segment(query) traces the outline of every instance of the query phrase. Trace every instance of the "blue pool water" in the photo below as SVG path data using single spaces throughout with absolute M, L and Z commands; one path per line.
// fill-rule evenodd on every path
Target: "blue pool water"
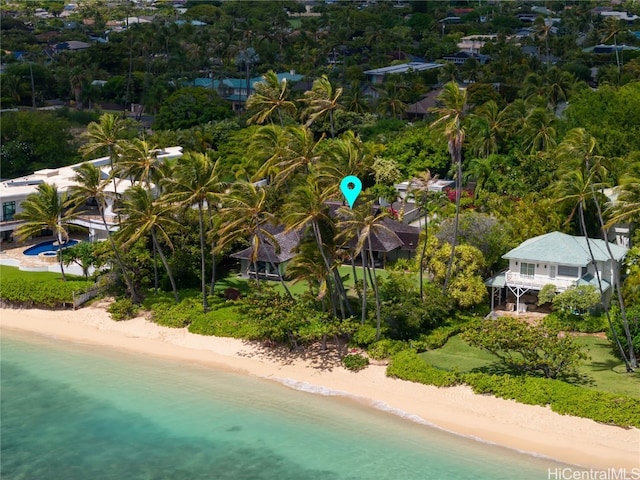
M 177 362 L 34 335 L 2 330 L 0 376 L 2 394 L 0 399 L 2 479 L 93 480 L 113 479 L 220 480 L 320 480 L 537 479 L 547 478 L 548 468 L 561 468 L 565 465 L 453 435 L 358 403 L 355 399 L 315 394 L 270 381 L 188 363 Z
M 58 242 L 51 240 L 51 241 L 43 242 L 35 245 L 27 249 L 22 253 L 25 255 L 32 256 L 36 256 L 41 253 L 48 252 L 54 252 L 62 248 L 58 245 L 53 244 Z M 79 242 L 75 240 L 70 240 L 61 247 L 64 248 L 72 246 Z

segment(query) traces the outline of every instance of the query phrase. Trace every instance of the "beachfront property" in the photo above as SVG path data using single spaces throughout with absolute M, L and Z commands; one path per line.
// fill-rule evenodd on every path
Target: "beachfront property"
M 508 252 L 501 257 L 509 261 L 508 269 L 488 279 L 485 283 L 491 290 L 491 307 L 492 311 L 506 299 L 506 310 L 519 313 L 534 310 L 537 304 L 537 295 L 544 285 L 554 284 L 558 293 L 565 291 L 569 287 L 581 285 L 592 285 L 598 289 L 601 282 L 604 303 L 609 303 L 613 290 L 613 281 L 628 250 L 627 248 L 604 240 L 569 235 L 559 232 L 552 232 L 526 240 L 517 247 Z
M 0 221 L 0 245 L 13 242 L 13 231 L 24 222 L 16 219 L 15 215 L 22 211 L 22 202 L 31 194 L 35 193 L 38 185 L 45 183 L 56 185 L 61 196 L 77 183 L 74 179 L 78 167 L 84 163 L 90 163 L 99 168 L 104 179 L 110 178 L 111 166 L 110 157 L 107 156 L 64 167 L 41 169 L 30 175 L 0 182 L 0 202 L 2 206 Z M 88 228 L 90 240 L 97 240 L 107 238 L 106 230 L 99 212 L 94 198 L 88 198 L 85 205 L 80 214 L 72 223 Z M 118 229 L 117 217 L 114 211 L 114 200 L 132 185 L 131 180 L 117 177 L 104 188 L 107 193 L 113 194 L 113 198 L 107 198 L 107 203 L 104 213 L 110 231 Z M 157 158 L 163 160 L 178 158 L 182 156 L 182 147 L 175 146 L 165 148 L 157 152 Z
M 268 225 L 264 227 L 273 238 L 265 238 L 258 248 L 255 267 L 252 261 L 254 254 L 254 245 L 243 250 L 230 254 L 231 257 L 240 260 L 240 270 L 242 275 L 255 278 L 257 269 L 257 277 L 264 279 L 276 280 L 286 275 L 286 263 L 297 254 L 297 248 L 302 238 L 302 231 L 287 231 L 283 224 L 273 227 Z M 386 228 L 371 232 L 371 244 L 376 267 L 384 268 L 387 262 L 414 256 L 418 243 L 421 229 L 388 217 L 380 222 Z M 343 204 L 339 202 L 327 202 L 330 216 L 339 216 L 338 210 Z M 353 238 L 344 248 L 348 250 L 353 250 L 358 242 Z M 359 263 L 356 257 L 355 262 Z

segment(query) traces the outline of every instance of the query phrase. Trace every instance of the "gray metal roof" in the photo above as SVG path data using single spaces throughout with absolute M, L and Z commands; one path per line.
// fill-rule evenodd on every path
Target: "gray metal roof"
M 503 271 L 491 277 L 484 282 L 486 286 L 491 287 L 495 287 L 500 288 L 505 286 L 506 282 L 506 272 Z
M 553 232 L 528 239 L 504 255 L 502 258 L 535 261 L 540 261 L 571 266 L 586 266 L 591 262 L 591 258 L 585 237 L 572 236 L 559 232 Z M 606 261 L 610 259 L 604 240 L 590 238 L 589 242 L 595 261 Z M 627 253 L 627 249 L 609 242 L 610 250 L 617 261 L 622 260 Z

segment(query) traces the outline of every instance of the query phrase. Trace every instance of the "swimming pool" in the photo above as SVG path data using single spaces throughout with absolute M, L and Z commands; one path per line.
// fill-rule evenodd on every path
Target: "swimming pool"
M 27 249 L 22 253 L 25 255 L 32 256 L 36 256 L 42 253 L 47 252 L 56 252 L 61 246 L 53 244 L 58 242 L 51 240 L 52 241 L 43 242 L 35 245 Z M 79 242 L 75 240 L 70 240 L 61 247 L 64 248 L 72 246 Z

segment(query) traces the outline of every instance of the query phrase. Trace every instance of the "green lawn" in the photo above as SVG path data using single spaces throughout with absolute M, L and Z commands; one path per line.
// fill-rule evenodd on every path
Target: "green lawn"
M 576 341 L 586 347 L 590 358 L 583 363 L 578 369 L 579 377 L 571 382 L 577 384 L 600 390 L 631 395 L 640 398 L 640 371 L 630 374 L 626 374 L 623 362 L 614 356 L 610 344 L 607 340 L 591 336 L 576 337 Z M 422 353 L 422 358 L 428 363 L 439 368 L 449 370 L 456 368 L 462 372 L 477 370 L 493 373 L 505 372 L 505 370 L 495 357 L 487 352 L 467 345 L 459 336 L 454 336 L 442 348 Z
M 0 281 L 4 279 L 22 278 L 36 280 L 45 280 L 60 279 L 62 278 L 61 274 L 49 272 L 34 272 L 22 271 L 17 267 L 15 267 L 0 265 Z M 84 278 L 71 275 L 67 275 L 67 278 L 74 279 L 82 279 Z

